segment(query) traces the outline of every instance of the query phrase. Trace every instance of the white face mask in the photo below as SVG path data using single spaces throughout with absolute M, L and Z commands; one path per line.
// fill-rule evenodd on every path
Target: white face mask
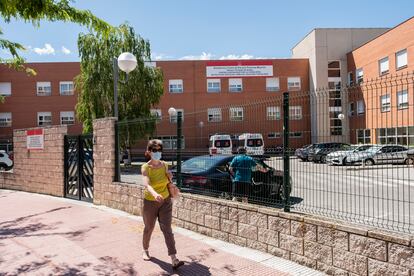
M 160 160 L 162 155 L 162 153 L 160 152 L 152 152 L 151 155 L 153 160 Z

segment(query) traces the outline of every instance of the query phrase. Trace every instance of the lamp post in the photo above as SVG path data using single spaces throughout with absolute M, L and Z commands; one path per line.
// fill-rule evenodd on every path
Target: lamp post
M 182 126 L 181 128 L 182 122 L 182 113 L 177 111 L 174 107 L 170 107 L 168 110 L 169 115 L 172 117 L 176 116 L 177 120 L 177 141 L 176 146 L 177 144 L 176 158 L 177 164 L 176 168 L 177 178 L 177 186 L 181 188 L 181 148 L 182 148 L 181 144 L 182 140 L 181 141 L 182 131 Z
M 203 141 L 202 143 L 203 139 L 203 132 L 204 122 L 202 121 L 199 122 L 200 132 L 200 148 L 203 149 Z
M 119 69 L 127 74 L 126 80 L 120 83 L 126 84 L 128 78 L 128 74 L 136 68 L 137 62 L 136 58 L 133 54 L 128 52 L 124 52 L 117 58 L 113 57 L 113 63 L 114 85 L 114 116 L 119 122 L 118 105 L 118 91 L 119 73 Z M 119 148 L 119 134 L 118 127 L 116 124 L 115 131 L 115 181 L 120 181 L 120 175 L 121 175 L 120 171 Z

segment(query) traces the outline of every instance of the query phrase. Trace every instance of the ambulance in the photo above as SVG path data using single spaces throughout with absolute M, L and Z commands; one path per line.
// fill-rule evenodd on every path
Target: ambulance
M 244 133 L 238 136 L 238 146 L 245 147 L 246 149 L 246 153 L 249 155 L 264 155 L 264 142 L 263 137 L 261 133 Z
M 217 154 L 231 155 L 232 153 L 232 145 L 231 136 L 226 134 L 215 134 L 210 137 L 209 144 L 209 153 L 210 155 Z

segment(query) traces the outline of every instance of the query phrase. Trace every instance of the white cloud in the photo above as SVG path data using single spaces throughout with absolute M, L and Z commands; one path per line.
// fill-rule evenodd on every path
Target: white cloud
M 36 54 L 41 55 L 48 55 L 52 54 L 53 56 L 55 53 L 55 49 L 50 45 L 52 44 L 46 43 L 44 48 L 34 48 L 33 50 Z
M 210 53 L 202 52 L 202 54 L 200 55 L 188 55 L 180 58 L 180 60 L 208 60 L 212 59 L 215 55 L 214 55 Z
M 166 60 L 171 59 L 174 57 L 165 54 L 163 53 L 155 53 L 155 52 L 151 54 L 151 59 L 154 60 Z
M 254 56 L 253 55 L 245 54 L 241 55 L 233 54 L 228 54 L 230 55 L 220 57 L 220 60 L 226 60 L 243 59 L 254 59 Z
M 67 55 L 71 54 L 71 51 L 64 46 L 62 46 L 61 50 L 63 54 Z

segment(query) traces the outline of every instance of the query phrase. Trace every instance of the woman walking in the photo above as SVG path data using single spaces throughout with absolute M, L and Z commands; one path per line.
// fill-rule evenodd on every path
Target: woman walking
M 162 142 L 159 140 L 149 140 L 145 154 L 145 156 L 150 160 L 142 166 L 141 170 L 145 187 L 145 195 L 143 207 L 143 218 L 145 226 L 143 236 L 143 259 L 147 261 L 151 259 L 149 252 L 149 245 L 151 237 L 157 218 L 164 237 L 166 245 L 168 249 L 168 254 L 171 258 L 173 270 L 185 264 L 176 257 L 177 250 L 176 252 L 175 241 L 171 226 L 172 222 L 172 207 L 173 205 L 168 187 L 168 185 L 172 176 L 170 172 L 168 172 L 168 166 L 165 162 L 160 160 L 162 155 Z

